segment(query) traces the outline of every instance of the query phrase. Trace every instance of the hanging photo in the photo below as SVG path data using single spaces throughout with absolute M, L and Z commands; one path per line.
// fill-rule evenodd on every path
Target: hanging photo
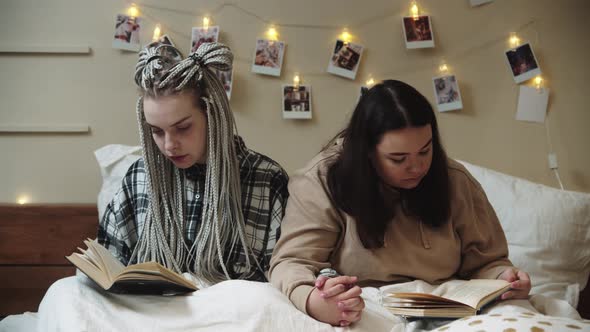
M 330 59 L 327 71 L 333 74 L 354 80 L 360 63 L 363 50 L 363 46 L 340 40 L 337 40 L 333 53 Z
M 402 25 L 406 44 L 406 48 L 410 49 L 423 48 L 434 48 L 434 37 L 431 23 L 430 16 L 418 16 L 417 18 L 411 17 L 403 17 Z
M 530 79 L 541 74 L 541 71 L 530 44 L 526 43 L 505 52 L 506 57 L 515 82 L 520 83 Z
M 232 86 L 233 80 L 233 67 L 231 70 L 227 71 L 223 71 L 215 69 L 213 70 L 219 79 L 225 90 L 228 100 L 231 99 Z
M 311 96 L 311 87 L 308 85 L 300 85 L 296 87 L 292 85 L 282 85 L 283 103 L 283 119 L 312 119 Z
M 134 17 L 121 14 L 116 15 L 116 21 L 114 38 L 112 44 L 113 48 L 131 51 L 139 51 L 141 47 L 140 40 L 140 17 Z
M 541 123 L 544 123 L 547 111 L 549 93 L 549 89 L 532 87 L 521 85 L 520 88 L 518 103 L 516 116 L 516 120 Z
M 454 75 L 446 75 L 433 78 L 433 82 L 434 90 L 438 112 L 442 112 L 456 110 L 458 110 L 463 108 L 461 96 L 458 85 L 458 83 Z
M 190 53 L 196 51 L 201 44 L 206 43 L 218 42 L 219 30 L 220 30 L 219 26 L 211 26 L 209 27 L 193 27 L 191 37 L 191 49 Z
M 252 66 L 252 72 L 257 73 L 275 76 L 280 76 L 284 53 L 285 47 L 285 43 L 281 41 L 276 41 L 264 39 L 257 39 L 256 44 L 254 62 Z

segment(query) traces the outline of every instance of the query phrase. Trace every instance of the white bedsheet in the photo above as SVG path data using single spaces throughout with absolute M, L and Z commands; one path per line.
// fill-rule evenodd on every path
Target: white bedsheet
M 503 331 L 508 328 L 530 331 L 533 326 L 542 327 L 544 331 L 590 331 L 590 321 L 582 321 L 575 309 L 566 302 L 537 295 L 532 297 L 530 302 L 525 300 L 504 301 L 488 309 L 485 314 L 458 321 L 422 320 L 410 322 L 391 314 L 379 304 L 379 288 L 363 288 L 363 295 L 367 305 L 361 321 L 348 328 L 333 327 L 316 321 L 296 309 L 285 296 L 269 284 L 236 280 L 223 282 L 188 295 L 171 297 L 120 295 L 105 292 L 84 276 L 79 275 L 60 280 L 51 286 L 44 298 L 37 314 L 28 313 L 9 317 L 0 322 L 0 332 L 34 331 L 33 326 L 37 325 L 37 331 L 285 331 L 376 331 L 404 331 L 415 332 L 435 329 L 458 331 L 476 331 L 485 325 L 485 331 Z M 399 290 L 419 290 L 422 286 L 420 280 L 394 286 Z

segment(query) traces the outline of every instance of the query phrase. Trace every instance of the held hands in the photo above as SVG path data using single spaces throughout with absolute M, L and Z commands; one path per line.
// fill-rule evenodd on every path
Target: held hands
M 324 276 L 319 276 L 316 280 L 315 287 L 307 301 L 307 311 L 314 319 L 336 326 L 347 326 L 360 320 L 362 312 L 365 306 L 364 300 L 360 296 L 362 292 L 361 287 L 354 285 L 357 281 L 357 277 L 345 276 L 341 276 L 333 278 L 328 278 Z
M 529 275 L 526 272 L 512 268 L 507 268 L 496 278 L 499 279 L 505 280 L 511 283 L 511 290 L 504 293 L 501 297 L 502 300 L 513 299 L 527 299 L 529 293 L 531 289 L 531 283 Z

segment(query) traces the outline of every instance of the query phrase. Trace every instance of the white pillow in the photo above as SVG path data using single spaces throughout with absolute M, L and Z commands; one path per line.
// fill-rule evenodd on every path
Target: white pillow
M 586 286 L 590 272 L 590 194 L 560 190 L 511 176 L 461 161 L 471 174 L 480 182 L 500 221 L 505 232 L 509 247 L 509 257 L 516 266 L 530 274 L 533 287 L 531 293 L 549 296 L 565 300 L 575 307 L 578 303 L 579 292 Z
M 103 181 L 98 197 L 97 207 L 98 207 L 99 220 L 102 220 L 103 215 L 106 208 L 121 186 L 122 180 L 132 163 L 141 157 L 141 146 L 129 146 L 125 145 L 111 144 L 97 149 L 94 153 L 99 165 Z

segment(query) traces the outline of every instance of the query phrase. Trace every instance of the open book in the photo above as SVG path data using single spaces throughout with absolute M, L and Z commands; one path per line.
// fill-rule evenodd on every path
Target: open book
M 180 294 L 190 292 L 197 290 L 197 286 L 179 274 L 174 272 L 155 262 L 148 262 L 125 266 L 117 259 L 105 248 L 94 240 L 89 239 L 83 242 L 88 246 L 86 250 L 78 248 L 81 253 L 73 253 L 65 258 L 69 261 L 105 290 L 117 293 L 146 294 L 156 294 L 169 295 Z
M 510 289 L 510 283 L 504 280 L 486 279 L 475 279 L 473 280 L 452 280 L 435 287 L 430 292 L 424 293 L 409 293 L 385 291 L 383 294 L 383 306 L 390 310 L 392 313 L 405 316 L 426 317 L 434 317 L 457 318 L 477 314 L 482 307 L 494 300 L 506 291 Z

